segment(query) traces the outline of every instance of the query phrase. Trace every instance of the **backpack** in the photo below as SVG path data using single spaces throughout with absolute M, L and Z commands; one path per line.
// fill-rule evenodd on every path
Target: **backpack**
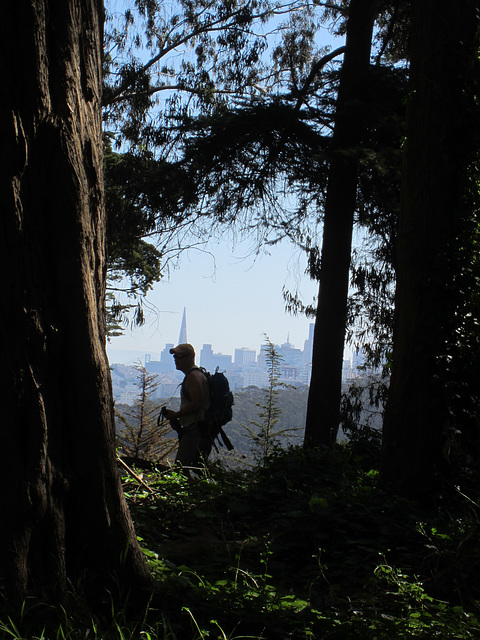
M 224 373 L 219 371 L 218 366 L 214 374 L 210 374 L 208 371 L 201 369 L 205 376 L 206 375 L 210 390 L 210 406 L 206 413 L 206 421 L 209 423 L 212 437 L 214 439 L 220 436 L 228 451 L 233 450 L 233 446 L 224 431 L 223 426 L 232 420 L 233 412 L 232 408 L 234 403 L 233 394 L 230 389 L 228 380 Z
M 229 451 L 234 448 L 230 440 L 224 431 L 223 426 L 232 420 L 234 399 L 233 394 L 230 389 L 228 380 L 224 373 L 219 371 L 219 367 L 216 368 L 215 373 L 212 374 L 202 367 L 197 368 L 206 376 L 210 392 L 210 406 L 206 413 L 205 420 L 209 425 L 210 434 L 213 442 L 216 438 L 222 446 L 224 444 Z M 214 442 L 214 447 L 218 450 Z

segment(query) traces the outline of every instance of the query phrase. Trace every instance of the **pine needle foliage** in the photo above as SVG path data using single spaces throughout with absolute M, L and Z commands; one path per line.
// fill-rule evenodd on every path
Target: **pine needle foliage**
M 249 420 L 250 426 L 244 426 L 248 433 L 251 440 L 251 449 L 255 462 L 265 464 L 269 457 L 281 449 L 281 442 L 292 432 L 297 431 L 296 428 L 285 428 L 279 429 L 275 428 L 279 420 L 281 410 L 278 404 L 279 389 L 285 385 L 279 382 L 280 374 L 280 366 L 283 358 L 276 350 L 270 339 L 266 335 L 263 350 L 267 368 L 269 385 L 265 391 L 265 403 L 254 403 L 259 408 L 258 421 Z
M 130 458 L 139 459 L 150 462 L 161 463 L 167 462 L 177 444 L 175 440 L 168 438 L 172 428 L 165 424 L 156 424 L 160 409 L 159 405 L 152 400 L 153 396 L 159 385 L 157 375 L 149 374 L 143 365 L 138 364 L 134 366 L 138 373 L 136 385 L 139 389 L 139 393 L 132 407 L 121 412 L 116 411 L 118 421 L 122 426 L 119 431 L 117 438 L 119 447 L 122 454 Z

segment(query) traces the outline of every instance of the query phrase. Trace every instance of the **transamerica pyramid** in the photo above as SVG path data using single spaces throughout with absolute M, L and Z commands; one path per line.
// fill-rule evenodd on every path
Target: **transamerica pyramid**
M 187 343 L 187 339 L 186 320 L 186 308 L 184 308 L 182 322 L 179 337 L 178 344 L 182 344 Z

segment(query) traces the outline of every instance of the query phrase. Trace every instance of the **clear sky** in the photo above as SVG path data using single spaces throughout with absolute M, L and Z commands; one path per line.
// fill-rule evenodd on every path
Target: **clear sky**
M 282 292 L 284 286 L 293 293 L 299 292 L 304 302 L 311 304 L 319 286 L 305 274 L 306 260 L 293 246 L 287 243 L 269 249 L 270 255 L 265 254 L 255 257 L 247 243 L 233 245 L 232 241 L 224 241 L 209 247 L 209 251 L 192 250 L 182 256 L 179 266 L 153 288 L 146 300 L 156 308 L 147 314 L 147 322 L 143 327 L 126 331 L 125 335 L 111 339 L 107 347 L 111 363 L 129 364 L 149 353 L 156 359 L 166 343 L 177 343 L 179 336 L 184 306 L 186 308 L 187 338 L 199 353 L 203 343 L 211 344 L 214 352 L 234 355 L 234 348 L 245 347 L 259 350 L 266 334 L 275 345 L 288 341 L 296 347 L 303 349 L 312 320 L 301 315 L 295 316 L 286 313 Z
M 275 345 L 288 341 L 301 350 L 308 336 L 311 319 L 286 313 L 282 292 L 283 286 L 293 293 L 298 291 L 304 303 L 311 305 L 318 292 L 318 285 L 305 275 L 306 259 L 287 242 L 270 249 L 270 255 L 253 256 L 249 243 L 234 243 L 230 240 L 207 247 L 209 253 L 194 249 L 182 257 L 178 268 L 156 285 L 146 298 L 154 310 L 147 314 L 147 322 L 143 327 L 125 331 L 124 336 L 112 338 L 107 346 L 110 362 L 130 364 L 141 359 L 148 352 L 155 360 L 166 343 L 177 343 L 184 309 L 187 317 L 187 338 L 199 353 L 203 344 L 211 344 L 214 352 L 234 355 L 234 348 L 245 347 L 254 349 L 258 352 L 266 334 Z M 343 39 L 333 38 L 324 26 L 319 32 L 322 43 L 337 47 L 343 44 Z

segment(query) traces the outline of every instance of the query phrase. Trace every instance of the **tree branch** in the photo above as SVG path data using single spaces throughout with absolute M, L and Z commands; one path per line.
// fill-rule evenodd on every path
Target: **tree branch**
M 298 112 L 304 101 L 309 88 L 316 76 L 326 64 L 338 56 L 344 53 L 346 49 L 346 45 L 336 49 L 323 57 L 313 65 L 309 75 L 305 81 L 300 91 L 295 107 L 294 112 Z
M 235 21 L 236 17 L 242 14 L 244 8 L 242 8 L 225 17 L 220 17 L 194 29 L 190 32 L 173 40 L 169 45 L 161 49 L 158 54 L 153 57 L 138 70 L 137 76 L 147 71 L 160 60 L 180 46 L 201 35 L 209 31 L 214 32 L 228 29 L 234 26 L 238 26 Z M 112 97 L 102 105 L 106 106 L 124 98 L 122 93 L 132 85 L 132 81 L 128 80 L 121 84 L 116 90 L 112 91 Z M 264 11 L 251 17 L 252 21 L 266 16 L 272 13 L 271 11 Z

